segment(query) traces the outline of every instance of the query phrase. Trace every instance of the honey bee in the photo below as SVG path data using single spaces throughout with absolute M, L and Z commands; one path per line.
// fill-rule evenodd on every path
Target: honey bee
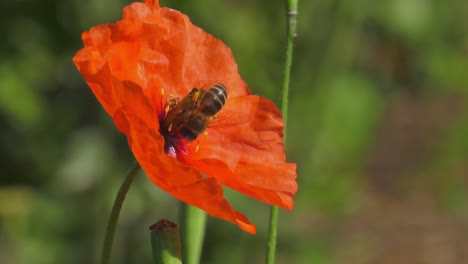
M 165 143 L 164 146 L 165 152 L 172 156 L 176 156 L 176 150 L 179 141 L 184 139 L 188 141 L 193 141 L 197 139 L 198 135 L 204 132 L 208 126 L 210 122 L 223 107 L 227 99 L 227 91 L 223 84 L 216 84 L 207 90 L 200 88 L 193 88 L 190 93 L 180 100 L 176 99 L 171 99 L 167 100 L 164 108 L 160 117 L 160 127 L 159 132 L 164 138 Z

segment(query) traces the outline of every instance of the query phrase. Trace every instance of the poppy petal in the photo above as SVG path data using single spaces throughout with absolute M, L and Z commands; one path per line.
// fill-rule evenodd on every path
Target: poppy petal
M 134 3 L 125 8 L 123 20 L 118 22 L 113 30 L 112 38 L 114 42 L 121 40 L 129 42 L 138 42 L 146 53 L 156 55 L 157 59 L 155 60 L 142 57 L 139 65 L 145 76 L 156 75 L 162 82 L 163 87 L 167 90 L 167 93 L 180 98 L 184 96 L 194 87 L 203 87 L 217 83 L 222 83 L 230 89 L 228 91 L 232 97 L 249 94 L 249 89 L 238 73 L 237 65 L 230 49 L 221 41 L 192 24 L 188 17 L 176 10 L 168 8 L 160 8 L 158 1 L 145 1 L 145 3 Z
M 223 190 L 220 183 L 268 203 L 291 209 L 293 205 L 292 197 L 297 190 L 295 164 L 285 163 L 284 146 L 282 140 L 283 124 L 280 113 L 273 103 L 257 96 L 249 96 L 250 91 L 238 72 L 231 50 L 220 41 L 192 24 L 187 16 L 175 10 L 160 7 L 158 0 L 147 0 L 143 3 L 134 3 L 124 8 L 124 18 L 116 23 L 97 26 L 82 35 L 85 47 L 76 54 L 73 61 L 104 108 L 112 117 L 119 131 L 125 134 L 134 155 L 151 180 L 162 189 L 179 199 L 202 209 L 212 215 L 236 224 L 247 232 L 255 233 L 255 227 L 241 214 L 233 209 L 223 196 Z M 229 95 L 226 104 L 207 130 L 208 137 L 199 136 L 199 141 L 188 143 L 189 155 L 178 160 L 168 156 L 164 151 L 164 139 L 159 133 L 158 120 L 167 98 L 183 98 L 193 87 L 206 88 L 219 82 L 225 86 Z M 207 173 L 208 178 L 202 177 L 199 171 Z
M 189 149 L 190 155 L 182 157 L 182 161 L 193 166 L 227 186 L 252 197 L 286 209 L 293 209 L 293 197 L 297 189 L 296 176 L 296 165 L 285 162 L 284 144 L 282 139 L 284 126 L 280 112 L 272 102 L 260 97 L 251 95 L 249 96 L 242 96 L 230 99 L 217 118 L 209 128 L 207 137 L 200 136 L 198 142 L 193 142 Z
M 246 217 L 240 213 L 234 210 L 227 200 L 223 196 L 223 189 L 215 179 L 202 177 L 196 169 L 184 165 L 177 160 L 166 155 L 163 149 L 163 138 L 157 133 L 154 130 L 157 119 L 150 119 L 155 113 L 140 87 L 132 83 L 124 82 L 120 89 L 117 89 L 121 99 L 122 108 L 117 111 L 120 119 L 124 119 L 127 126 L 126 132 L 129 144 L 136 158 L 149 178 L 159 187 L 180 200 L 200 208 L 209 214 L 236 224 L 245 231 L 251 233 L 255 233 L 256 229 L 254 225 L 250 223 Z
M 132 42 L 124 41 L 133 32 L 125 33 L 124 23 L 120 22 L 119 26 L 107 25 L 95 27 L 83 34 L 83 39 L 86 46 L 75 55 L 73 61 L 104 108 L 113 118 L 118 129 L 127 135 L 127 139 L 134 155 L 151 180 L 162 189 L 183 201 L 198 207 L 210 214 L 219 218 L 235 223 L 247 232 L 255 233 L 255 226 L 250 223 L 246 217 L 236 211 L 232 207 L 223 197 L 223 191 L 220 185 L 212 179 L 203 178 L 196 170 L 185 166 L 178 161 L 167 156 L 163 149 L 163 138 L 159 135 L 157 114 L 161 107 L 163 81 L 160 75 L 147 72 L 156 70 L 160 65 L 168 64 L 168 59 L 159 53 L 149 49 L 144 49 L 139 41 Z
M 134 3 L 124 8 L 124 18 L 116 23 L 97 26 L 86 32 L 82 36 L 85 47 L 76 54 L 73 60 L 82 74 L 90 85 L 94 80 L 87 75 L 93 75 L 101 69 L 107 61 L 111 71 L 119 80 L 129 80 L 142 86 L 148 97 L 153 98 L 157 97 L 151 94 L 155 90 L 147 90 L 148 82 L 155 78 L 170 96 L 182 98 L 194 87 L 206 87 L 216 83 L 222 83 L 227 87 L 230 97 L 249 94 L 249 89 L 238 73 L 237 66 L 231 51 L 224 43 L 192 24 L 187 16 L 175 10 L 168 8 L 160 8 L 158 1 L 145 1 L 145 3 Z M 112 113 L 119 106 L 112 106 L 112 96 L 110 90 L 95 94 L 108 113 Z M 95 93 L 100 91 L 96 86 Z

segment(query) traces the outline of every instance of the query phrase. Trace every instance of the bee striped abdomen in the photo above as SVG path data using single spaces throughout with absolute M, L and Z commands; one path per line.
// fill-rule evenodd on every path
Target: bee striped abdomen
M 216 115 L 221 109 L 224 105 L 227 99 L 227 92 L 225 87 L 221 84 L 216 84 L 205 92 L 200 99 L 200 111 L 205 114 L 212 116 Z

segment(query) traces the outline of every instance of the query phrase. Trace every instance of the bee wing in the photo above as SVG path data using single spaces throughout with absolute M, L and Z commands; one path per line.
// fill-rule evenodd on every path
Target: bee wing
M 190 151 L 190 161 L 191 165 L 198 168 L 207 175 L 214 178 L 224 185 L 240 192 L 268 203 L 280 206 L 286 209 L 293 209 L 293 196 L 297 189 L 296 179 L 296 164 L 286 163 L 283 140 L 283 132 L 284 126 L 279 109 L 271 102 L 266 99 L 251 95 L 230 98 L 216 120 L 213 120 L 206 136 L 199 137 L 197 143 L 192 145 Z
M 252 119 L 246 116 L 240 115 L 237 113 L 228 113 L 228 114 L 216 117 L 209 123 L 208 128 L 214 128 L 226 126 L 233 126 L 240 125 L 248 123 L 248 122 Z
M 254 117 L 253 114 L 255 110 L 252 104 L 247 104 L 243 103 L 243 97 L 236 97 L 232 99 L 228 100 L 221 110 L 210 122 L 208 126 L 209 128 L 213 128 L 225 126 L 233 126 L 246 124 L 252 121 Z

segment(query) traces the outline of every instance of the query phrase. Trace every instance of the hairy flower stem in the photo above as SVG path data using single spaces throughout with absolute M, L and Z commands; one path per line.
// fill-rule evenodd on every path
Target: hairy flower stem
M 137 161 L 134 166 L 130 169 L 126 177 L 122 183 L 115 199 L 114 202 L 111 213 L 108 223 L 106 231 L 102 255 L 101 263 L 106 264 L 110 263 L 110 259 L 113 241 L 116 227 L 121 209 L 127 193 L 135 177 L 141 168 Z
M 286 144 L 286 132 L 288 112 L 288 103 L 289 91 L 290 77 L 292 62 L 292 56 L 293 50 L 294 40 L 296 36 L 296 31 L 298 8 L 298 0 L 287 0 L 287 39 L 285 59 L 284 76 L 283 84 L 282 89 L 282 100 L 281 109 L 284 121 L 285 128 L 284 135 L 284 140 Z M 278 220 L 278 207 L 272 206 L 270 215 L 269 238 L 267 254 L 267 263 L 271 264 L 275 263 L 276 247 L 277 228 Z

